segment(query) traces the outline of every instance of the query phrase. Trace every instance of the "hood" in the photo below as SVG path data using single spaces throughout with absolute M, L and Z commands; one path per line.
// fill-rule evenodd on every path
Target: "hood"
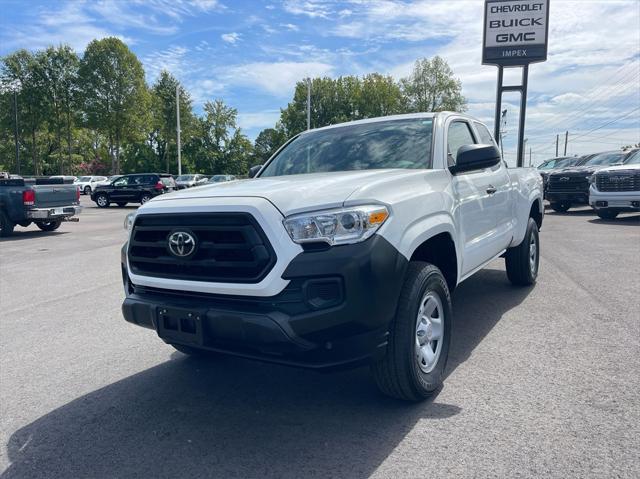
M 622 171 L 632 173 L 636 173 L 640 171 L 640 164 L 631 164 L 627 165 L 621 164 L 623 165 L 618 165 L 605 168 L 598 171 L 598 173 L 616 172 L 620 172 Z
M 259 197 L 268 200 L 285 216 L 301 212 L 329 208 L 341 207 L 347 198 L 357 191 L 382 180 L 386 182 L 401 182 L 408 177 L 426 174 L 428 170 L 416 170 L 394 169 L 320 173 L 248 179 L 205 185 L 156 197 L 153 202 L 168 200 L 195 198 L 238 197 Z
M 579 166 L 569 167 L 559 170 L 553 172 L 552 175 L 583 175 L 587 176 L 592 174 L 599 170 L 609 167 L 606 165 L 590 165 L 588 166 Z

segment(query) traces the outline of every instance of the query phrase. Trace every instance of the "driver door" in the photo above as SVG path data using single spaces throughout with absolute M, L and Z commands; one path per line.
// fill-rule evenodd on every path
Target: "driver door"
M 491 206 L 490 196 L 495 193 L 493 184 L 494 176 L 491 168 L 464 172 L 453 176 L 452 181 L 453 192 L 456 199 L 456 209 L 455 213 L 458 225 L 460 226 L 459 237 L 460 242 L 463 246 L 462 276 L 466 275 L 487 261 L 495 255 L 492 238 L 495 234 L 497 222 L 496 212 Z M 465 145 L 478 143 L 468 122 L 462 119 L 453 121 L 448 125 L 447 134 L 448 160 L 449 165 L 455 164 L 458 149 Z
M 113 184 L 113 189 L 110 195 L 112 201 L 116 202 L 125 200 L 127 197 L 130 178 L 131 177 L 125 176 L 117 179 Z

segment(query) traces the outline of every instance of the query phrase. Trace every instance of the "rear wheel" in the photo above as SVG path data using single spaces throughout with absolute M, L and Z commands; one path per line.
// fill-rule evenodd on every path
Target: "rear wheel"
M 525 237 L 521 244 L 515 247 L 508 249 L 505 256 L 506 269 L 508 278 L 513 284 L 523 286 L 532 285 L 536 282 L 539 266 L 539 256 L 540 248 L 539 241 L 538 226 L 533 218 L 529 218 Z
M 110 203 L 109 197 L 105 194 L 104 193 L 96 195 L 95 200 L 95 201 L 98 207 L 103 208 L 109 207 Z
M 451 332 L 451 320 L 452 316 L 450 295 L 446 281 L 439 269 L 434 265 L 423 262 L 411 262 L 408 267 L 396 314 L 390 325 L 388 346 L 385 357 L 372 365 L 371 369 L 375 380 L 380 390 L 387 395 L 404 400 L 415 401 L 423 400 L 431 395 L 441 386 L 448 356 Z
M 618 216 L 619 212 L 619 211 L 614 210 L 610 209 L 599 209 L 597 210 L 596 211 L 597 215 L 602 219 L 610 220 L 614 219 Z
M 38 222 L 36 224 L 38 228 L 42 230 L 43 231 L 53 231 L 59 228 L 62 222 L 61 220 L 54 220 L 50 221 Z
M 91 188 L 90 186 L 86 186 L 84 189 L 84 194 L 86 195 L 90 195 L 91 193 Z
M 117 203 L 118 207 L 123 207 L 127 205 L 127 202 L 119 202 Z
M 554 211 L 563 213 L 568 211 L 571 207 L 571 203 L 565 202 L 552 202 L 550 205 L 551 207 Z
M 12 235 L 15 225 L 16 224 L 12 222 L 4 211 L 0 210 L 0 237 L 8 237 Z
M 147 193 L 144 193 L 140 198 L 140 202 L 141 204 L 145 204 L 147 202 L 152 199 L 151 195 Z

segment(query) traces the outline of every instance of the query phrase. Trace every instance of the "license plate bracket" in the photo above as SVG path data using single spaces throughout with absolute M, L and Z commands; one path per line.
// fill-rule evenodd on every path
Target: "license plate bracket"
M 203 319 L 205 315 L 203 311 L 178 308 L 171 308 L 159 307 L 156 315 L 158 328 L 157 332 L 160 337 L 168 342 L 175 342 L 185 344 L 203 345 L 204 340 L 203 327 Z

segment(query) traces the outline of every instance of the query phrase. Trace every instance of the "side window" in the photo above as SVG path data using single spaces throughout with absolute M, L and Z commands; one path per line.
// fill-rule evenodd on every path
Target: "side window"
M 474 122 L 475 127 L 478 134 L 479 135 L 479 139 L 482 144 L 495 144 L 492 136 L 486 126 L 478 122 Z
M 449 125 L 447 138 L 448 156 L 448 164 L 451 165 L 455 164 L 458 150 L 462 146 L 476 143 L 470 129 L 468 124 L 463 121 L 454 121 Z
M 116 180 L 113 184 L 113 186 L 127 186 L 129 183 L 129 177 L 124 176 Z

